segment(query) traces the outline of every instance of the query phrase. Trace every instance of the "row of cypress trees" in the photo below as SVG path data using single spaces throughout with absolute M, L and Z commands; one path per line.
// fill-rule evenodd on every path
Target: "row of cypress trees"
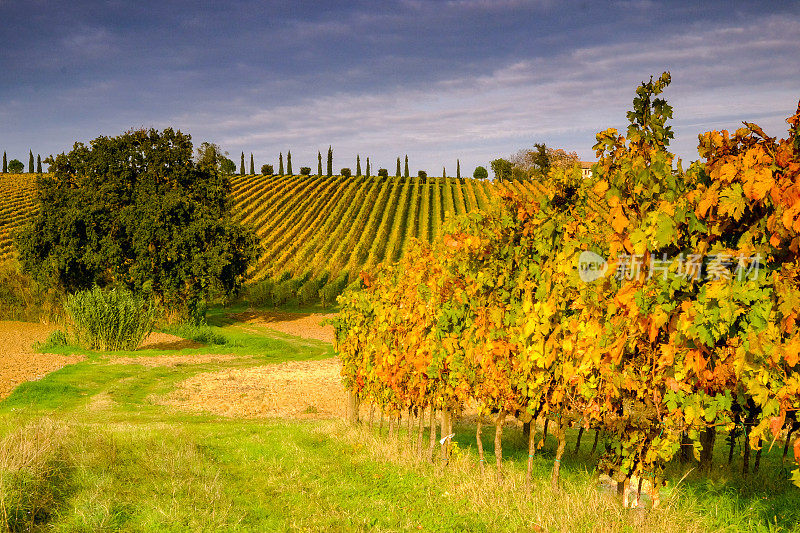
M 287 151 L 286 166 L 284 170 L 284 161 L 282 151 L 279 155 L 279 160 L 278 175 L 293 175 L 291 156 L 291 152 Z M 333 158 L 332 147 L 329 146 L 327 156 L 326 177 L 331 177 L 333 174 Z M 356 176 L 361 176 L 362 172 L 360 154 L 357 154 L 356 167 Z M 318 162 L 317 175 L 323 175 L 321 150 L 318 154 Z M 245 155 L 242 151 L 240 165 L 240 174 L 245 176 Z M 405 161 L 403 177 L 409 178 L 409 171 L 408 156 L 405 154 Z M 253 155 L 251 152 L 250 157 L 250 175 L 255 174 L 255 168 Z M 401 177 L 401 164 L 400 157 L 398 157 L 395 177 Z M 365 176 L 371 177 L 371 169 L 368 156 L 366 162 L 366 169 Z M 460 166 L 460 160 L 457 159 L 456 179 L 461 179 Z M 442 176 L 447 176 L 444 166 Z
M 24 166 L 19 160 L 13 159 L 9 163 L 7 156 L 7 154 L 4 150 L 2 161 L 2 173 L 9 173 L 10 170 L 15 173 L 19 173 L 24 170 Z M 32 151 L 29 150 L 29 154 L 28 173 L 34 173 L 34 157 Z M 35 168 L 36 168 L 35 173 L 42 174 L 42 165 L 41 156 L 37 153 Z

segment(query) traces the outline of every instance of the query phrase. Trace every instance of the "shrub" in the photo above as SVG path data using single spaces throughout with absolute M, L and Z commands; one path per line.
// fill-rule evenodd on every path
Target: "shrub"
M 24 164 L 16 159 L 12 159 L 8 164 L 8 171 L 13 174 L 23 173 L 24 168 Z
M 377 173 L 379 177 L 384 177 L 384 178 L 388 177 L 388 170 L 384 168 L 380 168 Z
M 79 292 L 68 296 L 65 309 L 72 321 L 76 339 L 79 344 L 87 348 L 104 351 L 135 350 L 152 330 L 157 314 L 155 307 L 126 289 L 104 291 L 95 285 L 94 289 Z
M 270 278 L 260 280 L 257 282 L 248 286 L 246 292 L 246 300 L 249 305 L 258 307 L 265 306 L 273 305 L 273 290 L 275 286 L 275 282 Z
M 427 173 L 425 171 L 421 170 L 419 170 L 418 173 L 418 177 L 421 178 L 425 178 L 427 177 Z
M 473 178 L 481 180 L 488 178 L 488 172 L 486 168 L 482 166 L 477 166 L 473 174 Z
M 38 351 L 45 352 L 52 349 L 66 346 L 69 344 L 66 333 L 62 330 L 56 330 L 51 333 L 43 343 L 38 343 L 36 347 Z
M 347 285 L 348 281 L 348 273 L 343 272 L 319 290 L 319 294 L 323 307 L 336 303 L 336 299 L 339 294 L 341 294 Z
M 324 272 L 318 277 L 310 279 L 299 288 L 297 292 L 298 300 L 299 305 L 315 302 L 319 297 L 319 291 L 324 286 L 328 279 L 330 273 Z
M 300 170 L 300 175 L 304 175 L 307 176 L 311 174 L 311 168 L 309 167 L 301 167 Z
M 264 175 L 272 175 L 274 174 L 274 170 L 273 165 L 269 164 L 263 164 L 261 168 L 261 174 Z
M 340 170 L 340 174 L 344 177 L 348 178 L 352 176 L 351 169 L 349 168 L 343 168 Z
M 201 324 L 181 323 L 164 329 L 165 332 L 178 336 L 185 339 L 189 339 L 207 345 L 225 345 L 229 344 L 228 339 L 223 335 L 214 331 L 211 327 L 206 324 Z

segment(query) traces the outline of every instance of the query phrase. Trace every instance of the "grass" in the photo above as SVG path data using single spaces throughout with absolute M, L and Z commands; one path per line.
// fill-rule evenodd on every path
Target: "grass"
M 192 414 L 159 405 L 153 398 L 171 392 L 177 383 L 200 372 L 285 361 L 321 359 L 333 355 L 329 344 L 271 333 L 265 328 L 240 329 L 234 325 L 209 327 L 213 333 L 226 337 L 227 344 L 191 350 L 108 353 L 85 351 L 86 360 L 21 386 L 0 405 L 0 467 L 0 500 L 19 509 L 41 507 L 35 527 L 55 531 L 532 531 L 791 531 L 800 523 L 800 491 L 789 485 L 779 466 L 781 449 L 777 446 L 762 458 L 761 472 L 745 480 L 726 464 L 727 452 L 719 437 L 715 470 L 706 479 L 692 472 L 676 487 L 685 467 L 671 464 L 662 508 L 650 511 L 621 509 L 616 497 L 600 490 L 592 472 L 595 458 L 588 456 L 594 434 L 584 434 L 582 451 L 564 456 L 561 489 L 553 493 L 548 484 L 555 442 L 552 437 L 534 459 L 534 486 L 530 497 L 523 491 L 527 451 L 520 432 L 506 429 L 504 440 L 504 480 L 499 484 L 490 467 L 484 476 L 479 473 L 474 441 L 474 425 L 455 424 L 458 452 L 448 466 L 421 461 L 403 431 L 395 440 L 364 426 L 351 428 L 339 421 L 237 420 L 205 414 Z M 166 366 L 115 364 L 115 358 L 191 354 L 233 354 L 238 357 L 223 362 Z M 483 432 L 487 461 L 493 463 L 493 433 L 489 427 Z M 22 467 L 12 460 L 24 449 L 35 468 Z M 36 505 L 24 503 L 19 495 L 26 492 L 38 497 Z M 27 530 L 31 522 L 11 522 L 19 530 Z M 60 347 L 53 350 L 74 353 L 76 348 Z M 570 433 L 569 451 L 574 447 L 574 433 Z M 215 310 L 208 323 L 216 324 Z

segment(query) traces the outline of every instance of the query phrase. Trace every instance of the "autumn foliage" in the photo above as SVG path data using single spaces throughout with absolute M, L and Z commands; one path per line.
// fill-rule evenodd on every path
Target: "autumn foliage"
M 601 429 L 610 439 L 598 467 L 621 480 L 636 475 L 657 476 L 687 438 L 699 457 L 704 437 L 723 430 L 744 436 L 753 450 L 777 438 L 800 407 L 800 333 L 797 322 L 800 305 L 800 111 L 788 119 L 789 137 L 778 141 L 750 122 L 734 132 L 709 132 L 699 136 L 699 160 L 685 169 L 669 150 L 671 108 L 660 95 L 671 80 L 667 73 L 638 87 L 626 134 L 610 129 L 597 134 L 595 176 L 585 181 L 577 169 L 552 168 L 538 192 L 528 196 L 505 193 L 501 209 L 471 214 L 457 222 L 433 245 L 418 243 L 395 264 L 379 266 L 363 275 L 363 289 L 344 293 L 337 325 L 337 343 L 347 387 L 362 400 L 378 404 L 386 412 L 432 408 L 457 412 L 473 401 L 482 413 L 512 414 L 523 420 L 549 418 L 563 450 L 563 429 L 576 425 Z M 596 279 L 587 279 L 580 268 L 588 251 L 607 259 Z M 800 440 L 795 440 L 795 458 L 800 462 Z M 800 485 L 800 469 L 792 477 Z

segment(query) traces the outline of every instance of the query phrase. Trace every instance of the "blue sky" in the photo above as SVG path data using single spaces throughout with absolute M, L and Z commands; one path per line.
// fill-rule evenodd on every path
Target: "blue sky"
M 46 155 L 70 149 L 73 142 L 122 133 L 132 127 L 174 127 L 191 134 L 196 145 L 205 140 L 220 144 L 238 164 L 239 152 L 253 153 L 257 164 L 277 163 L 279 151 L 292 150 L 294 168 L 316 165 L 316 153 L 333 146 L 335 168 L 354 167 L 356 153 L 393 172 L 396 157 L 408 154 L 412 173 L 421 168 L 437 176 L 444 165 L 452 176 L 458 157 L 464 173 L 539 142 L 576 151 L 584 159 L 593 160 L 594 134 L 610 126 L 623 130 L 637 84 L 668 69 L 674 80 L 665 95 L 674 109 L 675 153 L 687 160 L 696 159 L 697 134 L 711 129 L 735 129 L 744 120 L 760 123 L 771 136 L 786 136 L 785 118 L 794 113 L 800 97 L 800 2 L 708 2 L 495 0 L 320 2 L 74 1 L 66 2 L 0 0 L 0 149 L 26 163 L 28 150 Z

